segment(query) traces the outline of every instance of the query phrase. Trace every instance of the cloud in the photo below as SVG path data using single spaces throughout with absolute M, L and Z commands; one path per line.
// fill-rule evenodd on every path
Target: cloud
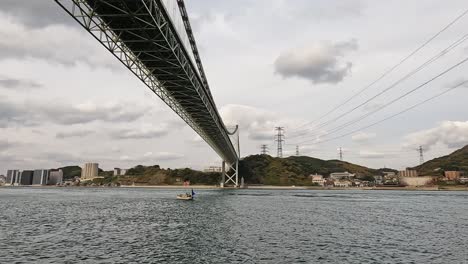
M 352 140 L 358 143 L 363 143 L 367 142 L 371 139 L 375 138 L 376 136 L 376 134 L 374 133 L 369 133 L 361 132 L 352 136 Z
M 24 160 L 23 158 L 18 156 L 19 155 L 15 155 L 8 153 L 4 153 L 0 152 L 0 162 L 2 162 L 4 164 L 9 166 L 10 164 L 19 162 Z M 0 171 L 0 175 L 2 174 Z
M 286 51 L 280 54 L 274 63 L 275 72 L 285 78 L 296 77 L 307 79 L 316 84 L 325 83 L 331 83 L 333 84 L 341 82 L 350 71 L 352 67 L 352 63 L 348 61 L 343 61 L 344 55 L 351 51 L 357 50 L 358 46 L 356 39 L 349 40 L 351 41 L 334 43 L 328 42 L 322 42 L 303 48 Z
M 46 152 L 39 153 L 36 157 L 36 161 L 41 161 L 57 163 L 63 165 L 78 164 L 80 165 L 85 162 L 83 159 L 84 155 L 79 155 L 72 153 L 65 152 L 59 151 L 44 151 Z M 91 161 L 95 160 L 92 158 L 88 157 L 86 157 L 92 159 L 89 161 Z
M 439 143 L 443 144 L 450 148 L 459 148 L 464 146 L 468 144 L 468 121 L 444 121 L 437 126 L 433 128 L 412 133 L 406 136 L 405 139 L 404 147 L 413 149 L 419 146 L 423 146 L 424 148 L 429 149 L 435 145 Z
M 158 152 L 156 153 L 148 152 L 144 154 L 144 157 L 149 160 L 161 161 L 162 160 L 166 161 L 169 160 L 173 160 L 180 159 L 184 157 L 184 155 L 182 154 L 167 152 Z
M 36 59 L 59 63 L 65 65 L 74 65 L 78 62 L 83 62 L 95 66 L 106 66 L 114 68 L 118 65 L 117 61 L 102 47 L 90 36 L 84 31 L 77 28 L 61 25 L 51 25 L 39 28 L 30 28 L 11 18 L 10 19 L 0 16 L 0 22 L 3 26 L 0 29 L 0 59 L 6 59 L 10 58 L 17 59 Z
M 50 102 L 12 102 L 0 99 L 0 127 L 6 127 L 10 125 L 20 125 L 31 126 L 46 122 L 62 125 L 84 124 L 96 121 L 109 122 L 121 122 L 125 123 L 134 121 L 140 118 L 146 114 L 149 108 L 145 106 L 137 106 L 138 104 L 127 102 L 107 102 L 100 103 L 88 102 L 74 105 L 70 105 L 54 101 Z M 132 108 L 127 106 L 132 104 Z
M 7 0 L 2 0 L 0 3 L 0 12 L 6 15 L 12 16 L 17 18 L 28 27 L 37 28 L 44 27 L 49 25 L 58 24 L 75 24 L 76 22 L 64 11 L 53 1 L 29 1 Z
M 8 101 L 4 100 L 0 98 L 0 127 L 2 128 L 7 127 L 12 124 L 20 124 L 28 126 L 32 124 L 31 119 L 33 117 L 28 115 L 29 111 L 24 107 L 22 105 L 14 104 Z
M 13 147 L 17 146 L 20 143 L 14 142 L 7 140 L 0 139 L 0 152 Z
M 385 153 L 373 151 L 368 151 L 364 150 L 359 152 L 359 156 L 362 158 L 373 159 L 380 159 L 385 157 L 389 155 L 389 154 L 386 155 Z
M 466 78 L 460 77 L 448 83 L 443 87 L 444 89 L 456 87 L 468 88 L 468 80 Z M 460 85 L 462 86 L 459 86 Z
M 151 152 L 147 152 L 140 157 L 124 155 L 119 157 L 120 162 L 121 161 L 132 162 L 147 162 L 151 163 L 152 162 L 154 163 L 160 161 L 167 161 L 180 159 L 184 157 L 184 155 L 182 154 L 167 152 L 159 152 L 155 153 Z
M 89 130 L 77 130 L 75 131 L 63 132 L 59 132 L 56 134 L 56 138 L 61 139 L 76 137 L 83 137 L 94 133 L 93 131 Z
M 36 88 L 38 88 L 42 87 L 42 85 L 36 82 L 28 80 L 0 77 L 0 89 L 2 88 L 12 90 Z
M 122 129 L 111 132 L 111 137 L 115 139 L 145 139 L 160 138 L 167 135 L 168 134 L 170 130 L 168 126 L 166 125 L 162 125 L 161 127 L 153 128 L 142 128 Z
M 42 105 L 38 108 L 46 118 L 60 124 L 66 125 L 87 123 L 95 121 L 116 122 L 129 122 L 137 120 L 145 114 L 148 109 L 146 106 L 138 107 L 134 104 L 126 102 L 115 102 L 101 103 L 88 102 L 71 106 L 61 105 Z M 127 106 L 132 105 L 132 108 Z
M 242 134 L 243 133 L 247 132 L 249 139 L 256 141 L 270 141 L 274 139 L 275 132 L 274 130 L 276 126 L 293 127 L 297 127 L 300 122 L 295 120 L 284 118 L 275 113 L 258 108 L 242 105 L 229 104 L 224 106 L 220 109 L 220 113 L 226 125 L 239 125 Z

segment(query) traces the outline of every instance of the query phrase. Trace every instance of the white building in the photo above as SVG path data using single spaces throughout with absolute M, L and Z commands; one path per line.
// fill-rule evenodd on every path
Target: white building
M 210 166 L 206 168 L 205 167 L 204 172 L 222 172 L 222 167 L 216 166 Z
M 90 179 L 92 179 L 98 177 L 98 163 L 85 163 L 83 167 L 81 173 L 81 180 Z
M 121 176 L 126 174 L 127 170 L 127 169 L 114 168 L 114 174 L 112 175 L 117 176 Z
M 353 184 L 349 181 L 334 181 L 334 187 L 348 187 L 352 185 Z
M 375 182 L 376 185 L 380 185 L 383 184 L 384 177 L 380 175 L 375 175 L 374 177 L 373 175 Z
M 434 179 L 434 177 L 428 176 L 425 176 L 421 177 L 404 177 L 400 178 L 400 184 L 404 185 L 405 186 L 425 186 L 430 185 L 433 183 Z
M 348 180 L 355 177 L 355 174 L 354 174 L 347 172 L 335 172 L 330 174 L 330 178 L 334 180 L 340 180 L 344 179 Z
M 316 184 L 320 186 L 324 186 L 326 181 L 323 176 L 324 175 L 320 175 L 316 174 L 315 175 L 311 175 L 308 177 L 311 177 L 312 183 Z

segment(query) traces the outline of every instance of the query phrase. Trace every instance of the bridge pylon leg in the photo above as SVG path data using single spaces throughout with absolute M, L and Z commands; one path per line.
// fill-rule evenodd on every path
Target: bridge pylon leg
M 221 187 L 228 186 L 226 185 L 233 184 L 235 188 L 239 187 L 238 167 L 239 163 L 237 159 L 236 163 L 230 164 L 229 163 L 228 170 L 226 170 L 226 163 L 227 162 L 223 161 L 222 166 L 222 178 Z

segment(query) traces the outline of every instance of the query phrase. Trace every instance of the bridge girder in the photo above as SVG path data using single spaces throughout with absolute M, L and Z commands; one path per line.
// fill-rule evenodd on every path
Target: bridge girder
M 227 162 L 233 164 L 238 160 L 238 155 L 231 141 L 211 95 L 204 75 L 201 77 L 179 35 L 163 3 L 159 0 L 54 0 L 72 17 L 161 99 L 193 129 Z

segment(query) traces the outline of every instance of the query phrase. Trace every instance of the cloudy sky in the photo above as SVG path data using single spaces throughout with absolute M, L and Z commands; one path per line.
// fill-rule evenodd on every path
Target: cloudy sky
M 324 0 L 251 0 L 231 1 L 197 0 L 186 3 L 213 96 L 226 124 L 240 124 L 242 156 L 259 153 L 261 144 L 268 144 L 271 154 L 275 154 L 274 126 L 285 126 L 285 154 L 292 155 L 298 143 L 301 154 L 326 159 L 337 159 L 339 146 L 343 149 L 345 160 L 376 168 L 385 166 L 398 169 L 419 164 L 419 158 L 416 148 L 422 144 L 426 160 L 446 154 L 468 143 L 468 83 L 448 91 L 468 78 L 468 63 L 460 65 L 430 82 L 425 83 L 468 57 L 468 42 L 463 38 L 468 32 L 468 15 L 462 17 L 403 63 L 381 78 L 388 71 L 468 9 L 468 4 L 463 0 L 400 0 L 396 1 Z M 11 168 L 47 168 L 98 161 L 101 168 L 129 167 L 139 164 L 159 164 L 165 167 L 189 167 L 200 169 L 220 162 L 216 154 L 156 96 L 51 0 L 2 0 L 0 4 L 0 151 L 0 174 Z M 384 119 L 443 92 L 443 95 L 417 107 L 380 123 Z M 406 97 L 396 99 L 413 90 Z

